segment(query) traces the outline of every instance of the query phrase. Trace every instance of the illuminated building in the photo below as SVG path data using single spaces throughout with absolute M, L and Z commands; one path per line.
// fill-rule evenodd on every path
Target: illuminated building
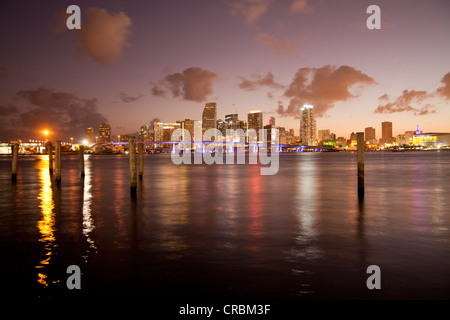
M 119 137 L 119 142 L 129 142 L 129 140 L 131 137 L 135 137 L 133 135 L 129 134 L 121 134 Z
M 217 129 L 217 104 L 214 102 L 209 102 L 211 103 L 206 103 L 204 109 L 203 108 L 202 121 L 202 136 L 204 136 L 205 131 L 209 129 Z
M 154 140 L 155 142 L 166 141 L 171 141 L 171 136 L 174 130 L 179 129 L 181 129 L 181 124 L 180 122 L 176 123 L 171 123 L 155 122 L 153 123 L 154 129 Z M 159 147 L 169 148 L 170 146 L 169 144 L 161 145 L 163 144 L 158 144 Z
M 100 143 L 107 143 L 111 142 L 111 130 L 110 125 L 106 123 L 102 123 L 99 127 L 100 139 Z
M 90 128 L 87 128 L 85 134 L 85 139 L 89 145 L 90 145 L 94 144 L 95 140 L 94 130 L 91 126 Z
M 190 135 L 191 139 L 191 141 L 194 141 L 194 137 L 195 129 L 196 125 L 200 125 L 201 122 L 196 120 L 186 119 L 183 121 L 176 122 L 181 124 L 181 129 L 184 129 L 188 131 Z M 182 136 L 182 141 L 186 141 L 186 138 L 183 131 Z
M 450 133 L 422 133 L 418 134 L 414 134 L 413 139 L 413 144 L 416 145 L 426 147 L 434 148 L 449 147 L 450 145 Z
M 257 141 L 260 141 L 260 130 L 263 129 L 263 113 L 259 110 L 253 110 L 248 113 L 248 117 L 247 128 L 249 129 L 253 129 L 256 131 L 257 137 Z
M 271 126 L 275 127 L 275 117 L 271 116 L 273 117 L 270 117 L 269 121 L 269 125 L 273 125 Z
M 225 115 L 225 122 L 227 126 L 227 129 L 231 129 L 235 130 L 238 129 L 238 122 L 239 122 L 238 118 L 238 114 L 227 114 L 229 115 Z
M 316 145 L 317 134 L 316 131 L 316 121 L 314 117 L 314 107 L 311 105 L 304 105 L 301 109 L 300 132 L 300 143 L 303 145 L 313 146 Z
M 376 139 L 376 133 L 375 128 L 371 127 L 367 127 L 364 132 L 365 134 L 365 141 L 371 141 Z
M 148 125 L 142 125 L 140 129 L 139 135 L 138 137 L 138 141 L 146 142 L 150 141 L 150 129 Z
M 381 143 L 384 144 L 388 143 L 389 144 L 393 142 L 393 129 L 392 122 L 382 122 L 382 136 Z

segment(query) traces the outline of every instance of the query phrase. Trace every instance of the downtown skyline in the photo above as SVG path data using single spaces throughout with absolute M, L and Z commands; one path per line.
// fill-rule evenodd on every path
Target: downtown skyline
M 205 103 L 215 101 L 218 107 L 218 119 L 235 112 L 242 116 L 255 109 L 263 110 L 265 125 L 271 116 L 276 117 L 278 126 L 299 130 L 300 108 L 305 104 L 315 105 L 317 130 L 330 129 L 338 136 L 348 137 L 352 131 L 363 131 L 367 127 L 376 127 L 378 139 L 381 132 L 379 124 L 385 121 L 393 121 L 395 134 L 413 130 L 418 123 L 423 131 L 450 132 L 450 63 L 447 56 L 450 49 L 449 20 L 450 3 L 443 1 L 434 1 L 427 3 L 399 1 L 378 1 L 381 11 L 381 30 L 369 30 L 365 27 L 369 2 L 352 1 L 332 2 L 333 1 L 224 1 L 176 1 L 140 4 L 113 2 L 108 3 L 78 1 L 82 18 L 81 31 L 70 31 L 65 28 L 66 15 L 61 13 L 72 3 L 64 2 L 28 3 L 25 16 L 22 9 L 26 5 L 10 2 L 4 3 L 1 37 L 9 49 L 2 52 L 0 82 L 3 89 L 0 99 L 0 140 L 35 138 L 45 126 L 54 130 L 58 139 L 81 138 L 87 127 L 96 127 L 103 122 L 110 122 L 112 134 L 135 133 L 140 126 L 157 118 L 164 122 L 200 118 Z

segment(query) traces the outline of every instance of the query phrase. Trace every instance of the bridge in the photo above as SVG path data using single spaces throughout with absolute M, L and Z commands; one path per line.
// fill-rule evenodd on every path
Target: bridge
M 156 150 L 170 152 L 175 152 L 175 145 L 184 144 L 190 145 L 194 149 L 199 152 L 205 152 L 207 145 L 214 144 L 217 149 L 221 143 L 225 153 L 227 150 L 243 148 L 247 151 L 253 148 L 253 152 L 256 152 L 261 149 L 265 150 L 267 146 L 266 143 L 259 142 L 255 143 L 229 142 L 225 142 L 197 141 L 193 142 L 185 141 L 159 141 L 141 142 L 137 141 L 136 143 L 143 143 L 146 150 Z M 334 148 L 328 147 L 311 146 L 297 145 L 280 144 L 271 146 L 273 152 L 318 152 L 335 150 Z M 123 141 L 123 142 L 97 143 L 90 146 L 91 148 L 97 146 L 113 146 L 128 147 L 128 142 Z

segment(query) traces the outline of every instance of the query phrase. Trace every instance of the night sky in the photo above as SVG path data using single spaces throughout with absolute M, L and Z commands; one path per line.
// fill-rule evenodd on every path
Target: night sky
M 238 112 L 240 119 L 246 120 L 249 110 L 259 109 L 264 112 L 264 124 L 274 115 L 277 125 L 299 130 L 299 109 L 304 104 L 314 104 L 317 117 L 317 129 L 329 129 L 338 136 L 348 137 L 352 131 L 362 131 L 369 126 L 375 127 L 380 139 L 382 121 L 392 121 L 394 135 L 415 129 L 417 123 L 425 132 L 450 132 L 450 0 L 419 1 L 303 0 L 277 1 L 266 0 L 218 1 L 208 0 L 146 1 L 113 1 L 2 1 L 0 27 L 0 140 L 19 139 L 43 139 L 42 129 L 51 129 L 51 140 L 81 140 L 87 127 L 96 128 L 103 121 L 110 122 L 113 135 L 137 132 L 141 126 L 157 118 L 165 122 L 189 119 L 200 120 L 205 102 L 213 101 L 218 103 L 218 118 L 224 119 L 225 114 Z M 65 9 L 73 3 L 81 8 L 81 30 L 67 30 Z M 366 27 L 367 7 L 376 3 L 381 9 L 381 30 L 370 30 Z

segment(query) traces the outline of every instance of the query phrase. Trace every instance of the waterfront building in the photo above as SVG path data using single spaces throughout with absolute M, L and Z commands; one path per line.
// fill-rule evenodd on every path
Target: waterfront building
M 214 102 L 209 102 L 211 103 L 206 103 L 204 109 L 203 108 L 202 121 L 202 136 L 204 136 L 205 131 L 209 129 L 217 129 L 217 104 Z
M 316 145 L 317 134 L 316 129 L 316 121 L 314 115 L 314 107 L 311 105 L 304 105 L 301 109 L 300 132 L 300 143 L 303 145 L 307 145 L 312 146 Z
M 391 122 L 385 121 L 387 122 L 382 122 L 382 138 L 380 142 L 383 144 L 391 144 L 393 141 L 393 127 L 392 122 Z
M 86 129 L 85 136 L 85 140 L 87 141 L 88 145 L 91 145 L 95 143 L 95 138 L 94 129 L 91 127 L 90 127 Z
M 107 123 L 101 123 L 99 127 L 100 139 L 99 143 L 107 143 L 111 142 L 111 128 L 109 124 Z
M 263 129 L 263 113 L 259 110 L 253 110 L 248 113 L 248 117 L 247 128 L 249 129 L 253 129 L 256 131 L 257 135 L 257 141 L 258 141 L 262 140 L 260 136 L 260 130 Z

